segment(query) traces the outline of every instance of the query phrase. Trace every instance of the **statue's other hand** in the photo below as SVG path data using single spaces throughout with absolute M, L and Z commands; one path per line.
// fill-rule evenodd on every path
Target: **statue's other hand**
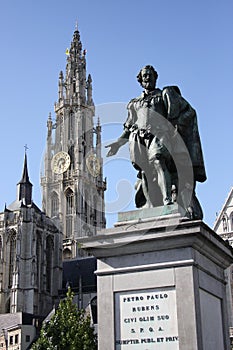
M 106 156 L 108 157 L 114 155 L 119 151 L 117 150 L 121 147 L 120 146 L 118 142 L 113 142 L 115 143 L 112 143 L 108 145 L 105 146 L 105 148 L 109 148 L 110 146 L 110 149 L 107 154 Z

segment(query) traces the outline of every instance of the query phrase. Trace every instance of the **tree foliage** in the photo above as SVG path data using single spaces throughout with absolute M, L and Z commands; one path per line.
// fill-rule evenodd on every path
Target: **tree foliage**
M 49 322 L 43 324 L 40 334 L 40 336 L 36 342 L 32 347 L 32 350 L 97 350 L 97 339 L 93 329 L 90 324 L 90 317 L 86 315 L 84 310 L 79 310 L 73 302 L 73 294 L 69 288 L 65 299 L 60 302 L 58 309 L 57 309 Z

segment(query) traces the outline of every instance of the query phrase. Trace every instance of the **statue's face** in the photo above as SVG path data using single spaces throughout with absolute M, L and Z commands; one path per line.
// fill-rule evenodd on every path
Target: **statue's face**
M 141 72 L 142 81 L 141 82 L 142 87 L 147 90 L 153 90 L 155 89 L 155 85 L 156 81 L 154 73 L 151 69 L 147 69 L 143 68 Z

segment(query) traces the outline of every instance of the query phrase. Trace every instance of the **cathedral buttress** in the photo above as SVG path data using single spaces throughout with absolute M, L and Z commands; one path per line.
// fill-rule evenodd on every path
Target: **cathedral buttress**
M 94 126 L 95 108 L 92 95 L 92 80 L 91 75 L 86 73 L 86 50 L 83 50 L 78 29 L 76 29 L 69 49 L 67 49 L 67 59 L 65 75 L 60 71 L 58 83 L 58 100 L 55 104 L 55 121 L 53 122 L 50 114 L 47 123 L 47 147 L 44 162 L 44 173 L 41 179 L 41 183 L 43 191 L 43 209 L 48 216 L 52 218 L 58 227 L 63 233 L 63 257 L 66 259 L 75 257 L 81 254 L 78 248 L 78 238 L 89 235 L 95 235 L 98 229 L 105 227 L 104 200 L 104 193 L 106 185 L 103 179 L 101 148 L 101 128 L 99 122 Z

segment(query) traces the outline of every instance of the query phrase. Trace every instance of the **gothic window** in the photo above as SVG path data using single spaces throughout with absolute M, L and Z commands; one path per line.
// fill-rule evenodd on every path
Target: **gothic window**
M 42 283 L 42 249 L 42 243 L 41 236 L 39 232 L 37 232 L 36 250 L 37 264 L 37 283 L 38 291 L 40 292 L 41 287 Z
M 73 145 L 69 148 L 68 153 L 70 157 L 71 163 L 72 165 L 74 161 L 74 146 Z
M 73 139 L 74 137 L 74 117 L 73 113 L 70 113 L 68 117 L 68 140 Z
M 10 238 L 10 246 L 9 263 L 9 287 L 11 287 L 13 282 L 13 276 L 15 264 L 16 258 L 16 233 L 15 231 L 11 233 Z
M 84 160 L 86 156 L 87 141 L 86 143 L 86 132 L 84 132 L 82 138 L 83 154 Z M 85 124 L 85 119 L 83 119 L 83 124 L 84 130 L 86 129 Z M 85 168 L 85 162 L 83 164 L 84 166 L 84 170 Z
M 18 220 L 18 216 L 15 212 L 14 217 L 14 224 L 16 224 Z
M 75 94 L 76 90 L 76 81 L 77 80 L 73 79 L 73 94 Z
M 95 227 L 97 224 L 97 208 L 96 210 L 97 202 L 97 198 L 98 197 L 94 196 L 93 201 L 93 207 L 94 205 L 93 212 L 94 212 L 93 215 L 94 213 L 93 217 L 94 223 L 93 221 Z
M 57 118 L 56 129 L 56 144 L 59 145 L 62 139 L 62 127 L 63 117 L 62 113 L 60 114 L 59 114 Z
M 2 236 L 0 236 L 0 258 L 1 260 L 3 256 L 2 251 L 3 246 L 2 245 Z
M 47 237 L 46 242 L 46 289 L 49 293 L 51 291 L 52 267 L 53 249 L 53 242 L 51 237 Z
M 89 212 L 88 207 L 88 202 L 89 198 L 88 193 L 89 192 L 85 191 L 84 200 L 84 211 L 86 224 L 88 221 Z
M 63 260 L 67 260 L 72 258 L 72 254 L 70 249 L 66 248 L 65 250 L 64 248 L 63 255 Z
M 227 219 L 228 219 L 226 214 L 224 213 L 222 217 L 223 231 L 223 232 L 227 232 Z
M 72 235 L 73 223 L 73 219 L 74 201 L 74 195 L 72 190 L 70 189 L 68 189 L 65 194 L 66 198 L 66 236 L 67 238 L 71 236 Z
M 58 215 L 59 211 L 59 200 L 58 196 L 56 192 L 53 192 L 51 198 L 51 216 L 52 218 Z
M 66 192 L 66 214 L 68 215 L 73 213 L 73 191 L 69 189 Z
M 67 216 L 66 219 L 66 238 L 69 238 L 72 234 L 72 216 Z
M 230 215 L 230 230 L 233 231 L 233 211 Z

